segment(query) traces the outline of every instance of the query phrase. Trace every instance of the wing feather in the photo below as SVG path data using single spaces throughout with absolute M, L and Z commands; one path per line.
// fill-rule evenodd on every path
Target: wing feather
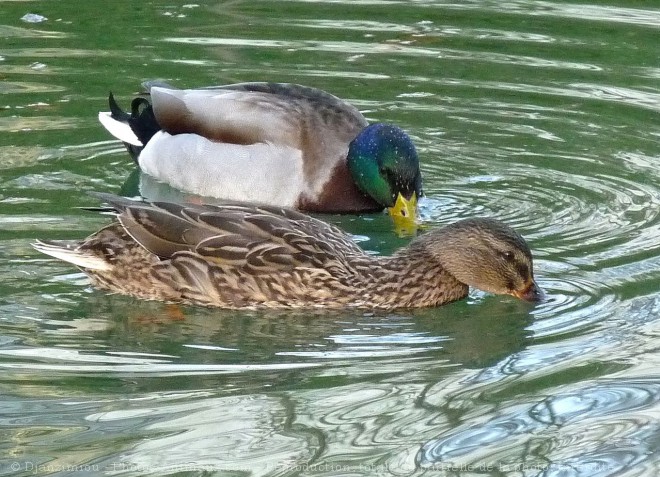
M 110 195 L 104 194 L 99 196 L 117 210 L 119 222 L 133 239 L 150 252 L 164 259 L 183 254 L 189 256 L 191 252 L 201 258 L 224 268 L 231 267 L 245 268 L 254 273 L 301 268 L 348 267 L 349 258 L 365 254 L 346 234 L 334 226 L 298 212 L 283 208 L 240 204 L 229 204 L 225 206 L 137 202 Z
M 324 130 L 334 131 L 346 145 L 367 125 L 367 121 L 355 107 L 328 93 L 317 89 L 293 84 L 263 83 L 243 83 L 214 88 L 183 90 L 155 86 L 151 88 L 151 98 L 157 120 L 164 129 L 172 134 L 193 133 L 215 140 L 237 144 L 251 144 L 257 142 L 272 142 L 300 149 L 305 138 L 301 133 L 307 126 L 308 118 L 315 117 L 320 122 L 312 126 L 324 126 Z

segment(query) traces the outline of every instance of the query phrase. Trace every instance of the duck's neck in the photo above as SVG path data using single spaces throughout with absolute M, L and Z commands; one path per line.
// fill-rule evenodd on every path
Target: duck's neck
M 367 211 L 380 211 L 384 207 L 366 194 L 359 190 L 349 170 L 345 161 L 339 161 L 334 167 L 317 195 L 302 194 L 296 207 L 312 212 L 353 213 Z
M 459 281 L 422 247 L 407 247 L 388 257 L 370 257 L 353 264 L 359 275 L 360 299 L 373 304 L 376 308 L 412 307 L 428 307 L 437 306 L 463 298 L 468 295 L 468 286 Z

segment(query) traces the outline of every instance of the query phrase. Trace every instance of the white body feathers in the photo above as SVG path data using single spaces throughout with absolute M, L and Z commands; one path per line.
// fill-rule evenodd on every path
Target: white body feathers
M 299 196 L 304 190 L 302 156 L 300 151 L 286 146 L 277 146 L 271 143 L 262 143 L 243 145 L 215 142 L 194 134 L 184 134 L 172 135 L 162 131 L 152 137 L 139 156 L 138 160 L 140 168 L 143 172 L 180 190 L 192 192 L 199 195 L 229 200 L 245 197 L 251 197 L 252 201 L 295 208 Z

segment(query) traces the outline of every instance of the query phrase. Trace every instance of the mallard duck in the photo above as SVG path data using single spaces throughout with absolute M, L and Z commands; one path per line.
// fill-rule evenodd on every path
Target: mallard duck
M 334 226 L 294 210 L 270 206 L 231 204 L 221 206 L 138 202 L 111 195 L 99 195 L 116 213 L 117 221 L 81 241 L 41 241 L 34 244 L 36 250 L 79 266 L 97 287 L 141 298 L 236 309 L 317 307 L 389 309 L 437 306 L 466 297 L 469 286 L 497 294 L 507 294 L 529 301 L 540 300 L 541 292 L 534 280 L 531 251 L 523 238 L 511 228 L 496 220 L 485 218 L 465 219 L 421 235 L 391 256 L 368 255 L 346 234 Z
M 387 209 L 395 217 L 415 218 L 417 200 L 422 194 L 422 181 L 416 149 L 408 135 L 399 127 L 382 123 L 369 124 L 355 107 L 324 91 L 299 85 L 274 83 L 245 83 L 201 89 L 182 90 L 146 83 L 150 100 L 140 96 L 133 100 L 130 114 L 122 111 L 111 94 L 109 98 L 110 112 L 99 112 L 99 119 L 112 135 L 123 141 L 142 171 L 184 192 L 226 200 L 253 202 L 323 213 L 355 213 Z

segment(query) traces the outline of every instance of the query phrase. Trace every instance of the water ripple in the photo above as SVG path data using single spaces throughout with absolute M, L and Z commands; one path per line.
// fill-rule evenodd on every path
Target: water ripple
M 226 2 L 213 6 L 155 4 L 142 10 L 108 9 L 103 35 L 98 35 L 98 10 L 88 2 L 61 2 L 39 26 L 22 23 L 20 2 L 4 2 L 10 11 L 0 32 L 11 44 L 0 55 L 1 82 L 0 211 L 0 290 L 0 423 L 8 437 L 0 448 L 29 462 L 100 464 L 99 474 L 127 475 L 193 472 L 233 475 L 478 475 L 573 476 L 655 475 L 660 447 L 659 326 L 660 298 L 660 198 L 657 41 L 660 9 L 613 0 L 606 5 L 537 0 L 395 1 L 293 0 L 285 2 Z M 500 218 L 520 230 L 534 251 L 536 277 L 548 298 L 536 306 L 472 290 L 467 300 L 440 308 L 400 314 L 237 313 L 186 307 L 174 318 L 164 306 L 93 291 L 69 266 L 37 256 L 28 243 L 36 237 L 79 238 L 107 223 L 107 218 L 74 209 L 91 204 L 86 190 L 136 192 L 138 178 L 124 149 L 96 124 L 94 113 L 106 106 L 109 88 L 123 95 L 122 105 L 143 78 L 161 77 L 185 87 L 234 81 L 264 80 L 298 82 L 325 89 L 355 104 L 372 121 L 394 122 L 409 131 L 419 151 L 427 196 L 420 202 L 423 221 L 431 227 L 478 215 Z M 385 216 L 327 217 L 356 235 L 370 252 L 388 253 L 408 240 L 394 238 Z
M 654 383 L 634 382 L 619 383 L 613 382 L 598 383 L 593 389 L 580 389 L 579 392 L 560 394 L 549 397 L 529 410 L 529 414 L 536 420 L 547 425 L 563 425 L 572 420 L 583 416 L 595 417 L 631 411 L 638 408 L 651 406 L 660 400 L 660 386 Z
M 495 2 L 487 0 L 471 0 L 464 2 L 442 5 L 442 9 L 452 9 L 467 10 L 474 9 L 495 11 L 508 14 L 535 16 L 546 16 L 564 18 L 568 18 L 572 20 L 620 23 L 648 26 L 657 28 L 660 24 L 660 13 L 655 9 L 640 9 L 615 6 L 602 6 L 596 5 L 563 3 L 539 0 L 519 0 Z
M 45 372 L 44 378 L 50 379 L 53 372 L 62 375 L 70 374 L 117 375 L 127 375 L 138 374 L 146 376 L 163 376 L 221 374 L 231 374 L 258 371 L 271 371 L 301 369 L 320 367 L 321 363 L 251 364 L 224 364 L 220 365 L 175 363 L 170 362 L 178 358 L 174 356 L 144 354 L 139 357 L 135 352 L 130 356 L 123 356 L 112 353 L 103 355 L 59 348 L 21 348 L 17 349 L 0 349 L 0 357 L 7 357 L 31 360 L 26 362 L 14 361 L 0 361 L 0 369 L 4 369 L 6 373 L 14 372 L 19 374 L 28 372 L 35 375 L 35 379 Z M 55 361 L 60 363 L 41 363 L 42 360 Z
M 448 462 L 477 465 L 485 463 L 494 464 L 502 468 L 527 463 L 528 467 L 538 466 L 547 473 L 541 475 L 553 475 L 567 467 L 580 472 L 560 475 L 598 475 L 598 473 L 587 474 L 585 469 L 599 466 L 612 472 L 648 458 L 650 454 L 646 448 L 637 445 L 647 440 L 640 438 L 639 433 L 656 432 L 658 427 L 647 413 L 649 409 L 656 410 L 660 404 L 660 386 L 653 379 L 622 382 L 595 382 L 591 388 L 580 385 L 574 392 L 555 390 L 552 396 L 532 405 L 513 404 L 502 409 L 498 416 L 486 420 L 480 424 L 446 431 L 444 436 L 430 441 L 423 445 L 417 457 L 418 463 L 423 467 L 432 468 L 434 464 Z M 517 454 L 522 439 L 530 435 L 535 435 L 536 446 L 543 445 L 546 459 L 538 461 L 533 458 L 531 453 L 524 457 Z M 566 459 L 562 455 L 576 446 L 581 446 L 584 451 L 579 458 L 574 455 Z M 578 420 L 584 430 L 577 434 L 571 432 L 571 423 Z M 586 441 L 591 443 L 600 442 L 597 448 L 586 449 Z M 559 426 L 562 430 L 559 437 L 549 438 Z M 588 429 L 584 427 L 585 420 L 589 422 Z

